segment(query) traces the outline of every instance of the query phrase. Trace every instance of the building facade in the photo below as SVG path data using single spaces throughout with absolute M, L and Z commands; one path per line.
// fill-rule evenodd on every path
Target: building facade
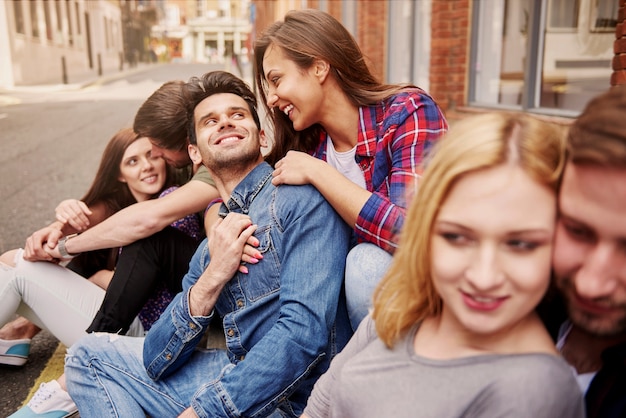
M 450 117 L 479 109 L 520 110 L 549 116 L 576 117 L 591 98 L 617 83 L 626 82 L 626 38 L 621 40 L 624 16 L 624 0 L 388 0 L 368 1 L 346 0 L 253 0 L 256 18 L 253 36 L 257 36 L 270 23 L 281 18 L 288 9 L 315 8 L 326 11 L 341 21 L 351 32 L 368 58 L 373 71 L 380 79 L 390 83 L 412 83 L 430 92 Z
M 121 64 L 123 47 L 121 15 L 119 1 L 96 0 L 4 0 L 0 4 L 0 30 L 4 32 L 0 37 L 2 44 L 0 48 L 0 87 L 7 87 L 54 82 L 70 82 L 74 75 L 90 72 L 101 73 L 119 68 Z
M 164 18 L 156 25 L 152 26 L 152 37 L 159 46 L 162 53 L 166 54 L 168 59 L 189 62 L 227 62 L 234 59 L 247 58 L 247 54 L 250 47 L 250 34 L 252 26 L 250 22 L 250 2 L 246 0 L 168 0 L 164 6 Z

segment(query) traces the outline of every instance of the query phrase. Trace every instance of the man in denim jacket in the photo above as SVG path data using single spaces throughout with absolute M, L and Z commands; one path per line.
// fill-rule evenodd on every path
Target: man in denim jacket
M 267 144 L 260 127 L 254 95 L 242 81 L 227 72 L 213 72 L 190 80 L 185 87 L 189 101 L 191 154 L 193 161 L 201 159 L 213 176 L 224 203 L 221 209 L 223 218 L 212 227 L 209 238 L 201 243 L 190 263 L 189 271 L 183 280 L 183 288 L 144 339 L 107 334 L 90 334 L 70 348 L 66 361 L 68 389 L 83 418 L 110 416 L 133 417 L 148 415 L 152 417 L 233 417 L 300 416 L 316 379 L 326 370 L 332 357 L 349 339 L 351 331 L 341 293 L 350 229 L 313 186 L 272 186 L 272 167 L 264 162 L 260 147 Z M 206 331 L 215 311 L 222 317 L 227 349 L 200 350 L 195 348 Z

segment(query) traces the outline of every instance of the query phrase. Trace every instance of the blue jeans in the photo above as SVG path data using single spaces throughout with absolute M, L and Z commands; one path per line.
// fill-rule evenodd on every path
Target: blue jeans
M 98 417 L 142 417 L 148 415 L 153 418 L 177 416 L 188 407 L 195 392 L 201 389 L 203 384 L 219 378 L 223 372 L 232 366 L 225 351 L 220 349 L 196 350 L 186 365 L 165 379 L 154 381 L 148 377 L 143 365 L 142 358 L 144 338 L 121 336 L 116 334 L 94 333 L 86 336 L 68 350 L 65 367 L 68 390 L 76 403 L 83 418 Z M 280 412 L 276 411 L 270 417 L 281 417 Z
M 355 330 L 366 315 L 372 306 L 372 295 L 377 285 L 387 271 L 392 259 L 392 255 L 374 244 L 366 243 L 361 243 L 352 248 L 347 257 L 346 264 L 345 281 L 345 285 L 348 313 L 352 329 Z

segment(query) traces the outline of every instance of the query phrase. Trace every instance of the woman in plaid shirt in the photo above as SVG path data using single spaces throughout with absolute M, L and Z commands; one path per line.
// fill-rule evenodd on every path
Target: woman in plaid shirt
M 417 189 L 420 167 L 426 154 L 433 144 L 447 129 L 447 123 L 441 109 L 427 93 L 415 86 L 382 84 L 372 75 L 354 38 L 337 20 L 325 12 L 309 9 L 288 12 L 283 21 L 274 22 L 255 43 L 256 82 L 261 88 L 260 94 L 274 123 L 274 144 L 266 160 L 275 166 L 273 184 L 312 184 L 319 190 L 347 223 L 354 227 L 355 245 L 348 256 L 346 271 L 346 294 L 351 322 L 354 330 L 370 308 L 372 291 L 391 261 L 405 217 L 407 205 Z

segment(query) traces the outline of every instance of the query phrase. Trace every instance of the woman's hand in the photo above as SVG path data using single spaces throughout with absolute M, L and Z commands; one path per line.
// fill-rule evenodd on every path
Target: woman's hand
M 61 201 L 55 210 L 57 220 L 65 225 L 69 225 L 78 232 L 82 232 L 86 230 L 90 227 L 90 222 L 89 218 L 93 213 L 85 203 L 79 200 L 72 199 Z
M 272 181 L 274 185 L 284 184 L 297 185 L 309 184 L 312 183 L 311 178 L 315 175 L 318 164 L 324 162 L 306 153 L 298 151 L 288 151 L 285 157 L 280 160 L 276 163 Z

